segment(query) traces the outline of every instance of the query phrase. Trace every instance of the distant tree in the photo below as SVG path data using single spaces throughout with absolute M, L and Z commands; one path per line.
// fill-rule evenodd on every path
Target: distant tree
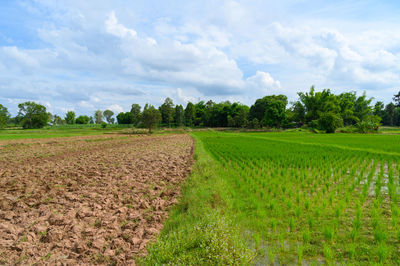
M 400 90 L 398 93 L 394 95 L 393 99 L 395 103 L 396 108 L 397 107 L 400 107 Z
M 103 113 L 104 118 L 106 119 L 107 123 L 112 124 L 113 124 L 115 120 L 114 119 L 112 116 L 114 115 L 114 112 L 110 110 L 105 110 Z
M 374 98 L 367 99 L 366 93 L 364 91 L 363 95 L 358 97 L 355 102 L 354 107 L 354 115 L 360 120 L 358 121 L 364 120 L 367 116 L 372 115 L 372 109 L 371 105 L 370 105 L 373 99 Z
M 65 120 L 67 124 L 75 124 L 75 120 L 76 114 L 74 111 L 69 111 L 66 113 Z
M 343 126 L 343 121 L 342 117 L 338 114 L 330 112 L 326 112 L 328 113 L 322 113 L 317 121 L 319 128 L 319 129 L 327 131 L 325 132 L 327 133 L 335 133 L 336 129 L 342 126 Z
M 101 110 L 97 110 L 96 112 L 95 110 L 94 116 L 94 120 L 96 124 L 101 124 L 103 122 L 104 116 L 102 111 Z
M 132 113 L 130 112 L 121 112 L 117 115 L 116 119 L 117 117 L 117 123 L 120 124 L 133 124 L 132 121 Z
M 361 121 L 356 124 L 356 129 L 357 127 L 358 132 L 363 133 L 367 133 L 376 132 L 379 130 L 381 119 L 382 118 L 376 115 L 370 115 L 365 118 L 365 119 Z
M 81 115 L 77 117 L 75 122 L 77 123 L 75 124 L 87 124 L 89 123 L 90 117 L 85 115 Z
M 61 116 L 55 115 L 53 117 L 53 125 L 62 125 L 66 123 L 67 122 L 60 117 Z
M 94 120 L 92 116 L 90 116 L 89 120 L 89 124 L 94 124 Z
M 389 126 L 394 126 L 396 123 L 396 109 L 395 104 L 391 103 L 387 104 L 384 110 L 385 111 L 383 119 L 383 124 Z
M 355 104 L 357 99 L 356 92 L 352 91 L 354 92 L 348 92 L 342 93 L 339 95 L 337 97 L 340 108 L 340 114 L 342 117 L 344 124 L 344 125 L 348 126 L 349 125 L 353 125 L 359 121 L 359 119 L 355 114 Z
M 381 101 L 379 101 L 375 103 L 373 110 L 373 115 L 375 115 L 381 117 L 382 120 L 385 114 L 385 109 L 384 111 L 385 106 L 383 102 Z
M 248 119 L 249 113 L 250 108 L 248 106 L 236 103 L 235 102 L 232 106 L 232 117 L 234 121 L 234 126 L 237 127 L 247 127 L 248 123 Z
M 162 118 L 162 122 L 163 124 L 167 124 L 170 128 L 171 126 L 171 122 L 173 121 L 174 113 L 174 106 L 173 102 L 171 98 L 167 97 L 164 102 L 159 108 Z
M 141 106 L 138 104 L 132 104 L 130 114 L 131 112 L 131 122 L 128 124 L 133 124 L 135 127 L 138 124 L 141 119 Z
M 153 106 L 148 104 L 146 104 L 143 111 L 142 116 L 142 121 L 144 126 L 149 129 L 149 133 L 152 133 L 152 130 L 157 127 L 157 126 L 161 120 L 161 115 L 160 111 Z
M 185 110 L 184 114 L 185 120 L 185 125 L 188 126 L 192 126 L 194 125 L 195 113 L 194 104 L 190 102 L 188 102 L 188 103 Z
M 41 128 L 47 125 L 48 119 L 48 115 L 46 111 L 46 107 L 37 103 L 28 101 L 28 102 L 21 103 L 18 105 L 19 109 L 19 111 L 18 115 L 21 119 L 21 123 L 24 129 L 39 128 Z
M 291 120 L 294 122 L 296 122 L 302 125 L 305 123 L 305 108 L 303 104 L 299 101 L 297 101 L 293 103 L 291 110 L 292 116 Z
M 284 95 L 272 95 L 270 96 L 266 96 L 260 99 L 257 99 L 254 105 L 251 106 L 250 111 L 250 118 L 255 119 L 256 117 L 258 121 L 261 121 L 261 124 L 270 127 L 280 127 L 286 123 L 286 113 L 287 97 Z
M 7 108 L 0 104 L 0 128 L 4 128 L 7 124 L 7 123 L 10 118 L 10 113 L 9 113 Z
M 176 105 L 174 114 L 175 115 L 174 120 L 174 121 L 178 127 L 182 126 L 184 122 L 184 110 L 182 105 Z
M 52 114 L 49 112 L 47 112 L 48 118 L 48 123 L 49 123 L 53 124 L 53 120 L 54 118 L 53 114 Z

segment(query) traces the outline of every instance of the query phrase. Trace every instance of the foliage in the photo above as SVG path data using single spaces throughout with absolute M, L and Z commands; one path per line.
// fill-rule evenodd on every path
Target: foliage
M 184 123 L 184 110 L 182 105 L 176 105 L 174 115 L 175 115 L 174 120 L 174 121 L 178 127 L 182 126 Z
M 88 124 L 90 119 L 90 117 L 85 115 L 80 115 L 82 116 L 78 116 L 75 121 L 76 124 Z
M 100 110 L 96 110 L 94 114 L 94 119 L 95 124 L 101 124 L 103 122 L 104 116 L 102 111 Z
M 7 124 L 8 120 L 10 119 L 10 115 L 7 108 L 0 104 L 0 128 L 4 128 Z
M 157 127 L 158 123 L 162 120 L 160 111 L 153 106 L 148 104 L 146 104 L 143 111 L 142 116 L 142 121 L 145 127 L 149 129 L 149 133 L 151 133 L 153 129 Z
M 162 121 L 161 121 L 162 123 L 168 125 L 170 128 L 171 126 L 171 122 L 173 121 L 174 115 L 174 111 L 175 111 L 173 107 L 174 106 L 173 102 L 171 98 L 167 97 L 164 102 L 159 108 L 160 114 L 161 112 Z
M 342 117 L 338 114 L 332 113 L 333 112 L 328 112 L 326 113 L 322 113 L 317 121 L 318 127 L 321 131 L 322 130 L 326 131 L 326 133 L 335 133 L 336 129 L 342 126 L 343 126 L 343 121 Z
M 187 106 L 186 107 L 184 116 L 185 120 L 185 125 L 188 126 L 194 126 L 194 121 L 196 113 L 195 112 L 195 108 L 193 104 L 194 103 L 188 102 Z
M 358 132 L 363 133 L 370 133 L 377 132 L 379 129 L 380 125 L 381 117 L 374 115 L 370 115 L 363 120 L 357 123 L 356 126 Z
M 133 120 L 132 113 L 130 112 L 120 112 L 116 117 L 117 119 L 117 123 L 120 124 L 133 124 Z
M 76 114 L 74 111 L 68 111 L 66 114 L 65 118 L 65 122 L 68 124 L 75 124 L 75 120 Z
M 132 104 L 130 112 L 131 114 L 131 124 L 133 124 L 135 126 L 140 122 L 141 118 L 141 108 L 139 104 Z
M 19 111 L 18 115 L 21 119 L 21 123 L 24 129 L 41 128 L 47 125 L 48 119 L 48 115 L 46 111 L 46 107 L 37 103 L 28 101 L 28 102 L 21 103 L 17 106 L 19 107 Z
M 114 113 L 113 111 L 109 110 L 105 110 L 103 113 L 104 118 L 106 119 L 107 123 L 112 124 L 114 124 L 115 120 L 113 117 Z
M 287 97 L 284 95 L 273 95 L 269 96 L 266 96 L 263 98 L 256 100 L 255 104 L 251 106 L 249 115 L 251 119 L 257 118 L 258 122 L 259 120 L 263 126 L 274 127 L 280 127 L 286 123 L 286 113 Z

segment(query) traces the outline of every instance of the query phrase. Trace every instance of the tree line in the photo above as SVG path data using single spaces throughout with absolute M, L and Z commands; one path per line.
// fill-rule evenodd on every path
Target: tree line
M 40 128 L 46 125 L 79 124 L 102 124 L 105 128 L 106 124 L 130 124 L 136 127 L 143 127 L 151 130 L 158 126 L 173 127 L 225 127 L 248 128 L 290 128 L 303 126 L 331 133 L 340 127 L 351 127 L 361 132 L 376 131 L 380 125 L 395 126 L 400 126 L 400 92 L 393 96 L 393 101 L 385 105 L 381 100 L 372 105 L 373 98 L 368 98 L 365 93 L 359 96 L 353 91 L 335 94 L 328 88 L 317 92 L 313 86 L 308 92 L 298 92 L 298 100 L 289 105 L 286 95 L 270 95 L 256 100 L 254 104 L 249 106 L 236 102 L 232 103 L 228 101 L 216 103 L 211 100 L 207 101 L 200 101 L 196 103 L 188 102 L 186 106 L 174 104 L 171 98 L 166 98 L 163 104 L 157 108 L 147 103 L 143 108 L 138 104 L 132 104 L 130 111 L 118 113 L 114 118 L 114 112 L 110 110 L 103 111 L 99 110 L 95 111 L 93 116 L 81 115 L 77 117 L 75 111 L 68 111 L 64 118 L 57 115 L 53 115 L 46 111 L 46 107 L 34 102 L 26 102 L 18 105 L 19 111 L 17 116 L 11 117 L 6 107 L 0 105 L 0 127 L 4 127 L 8 124 L 13 124 L 28 128 Z

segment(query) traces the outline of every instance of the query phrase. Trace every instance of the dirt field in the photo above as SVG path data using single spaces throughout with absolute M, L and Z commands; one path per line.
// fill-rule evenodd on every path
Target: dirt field
M 157 236 L 167 215 L 167 208 L 176 202 L 179 195 L 179 185 L 188 174 L 191 168 L 194 143 L 190 136 L 181 134 L 162 136 L 100 136 L 0 142 L 0 264 L 90 264 L 94 263 L 115 264 L 134 264 L 134 256 L 144 252 L 146 244 Z

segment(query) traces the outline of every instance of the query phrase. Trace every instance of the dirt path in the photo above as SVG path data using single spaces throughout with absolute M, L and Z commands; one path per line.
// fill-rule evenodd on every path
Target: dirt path
M 85 137 L 62 139 L 1 143 L 0 148 L 0 264 L 34 264 L 88 264 L 92 263 L 117 264 L 134 264 L 133 256 L 145 251 L 146 244 L 157 236 L 168 214 L 167 210 L 170 205 L 176 203 L 180 184 L 190 171 L 194 144 L 189 135 L 174 135 L 150 137 L 146 136 L 134 137 L 129 136 L 99 137 Z

